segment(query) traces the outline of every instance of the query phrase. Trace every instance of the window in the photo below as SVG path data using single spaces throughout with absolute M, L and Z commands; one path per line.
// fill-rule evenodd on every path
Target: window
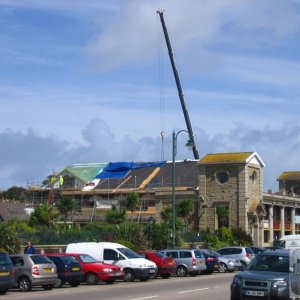
M 118 253 L 115 251 L 111 249 L 104 249 L 103 259 L 106 260 L 117 260 L 118 256 Z
M 192 256 L 191 252 L 187 251 L 181 251 L 180 254 L 180 258 L 191 258 Z
M 176 252 L 166 252 L 166 254 L 168 257 L 177 258 L 178 258 L 178 253 Z
M 228 171 L 220 171 L 215 174 L 217 180 L 220 184 L 224 184 L 229 181 L 230 176 Z

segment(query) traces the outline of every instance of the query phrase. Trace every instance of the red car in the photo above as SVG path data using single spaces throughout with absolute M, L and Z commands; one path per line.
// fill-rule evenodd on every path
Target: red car
M 158 272 L 156 276 L 159 275 L 164 278 L 168 278 L 170 277 L 172 273 L 176 273 L 176 261 L 175 259 L 171 257 L 167 257 L 160 253 L 152 250 L 153 251 L 138 251 L 137 253 L 141 256 L 151 261 L 155 262 L 158 268 Z
M 78 261 L 81 266 L 84 273 L 84 281 L 89 285 L 96 285 L 99 280 L 105 282 L 108 284 L 114 283 L 113 282 L 118 279 L 124 279 L 124 273 L 122 267 L 110 264 L 101 263 L 95 259 L 91 256 L 86 254 L 70 253 L 66 253 L 62 254 L 54 254 L 57 255 L 65 255 L 74 257 Z

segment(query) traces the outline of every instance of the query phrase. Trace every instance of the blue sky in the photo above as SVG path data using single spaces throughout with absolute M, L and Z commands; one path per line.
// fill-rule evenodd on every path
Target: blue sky
M 41 181 L 53 171 L 58 172 L 69 164 L 103 162 L 172 160 L 172 130 L 178 131 L 186 128 L 157 10 L 164 7 L 166 21 L 200 157 L 209 153 L 247 151 L 256 151 L 265 163 L 264 176 L 264 190 L 278 190 L 277 178 L 284 171 L 299 171 L 300 129 L 299 113 L 300 77 L 300 0 L 209 0 L 150 0 L 113 0 L 107 1 L 85 0 L 0 0 L 0 181 L 0 189 L 6 189 L 14 185 L 25 186 L 28 181 Z M 178 136 L 178 151 L 176 159 L 193 158 L 193 154 L 183 147 L 188 137 L 183 133 Z M 160 137 L 164 131 L 164 142 Z

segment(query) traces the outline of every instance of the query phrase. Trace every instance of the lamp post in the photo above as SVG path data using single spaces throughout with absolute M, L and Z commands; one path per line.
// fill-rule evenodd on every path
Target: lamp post
M 173 144 L 172 151 L 172 247 L 174 250 L 175 246 L 175 235 L 176 229 L 175 231 L 176 223 L 176 199 L 175 178 L 175 159 L 177 152 L 177 138 L 180 133 L 183 132 L 190 133 L 186 130 L 181 130 L 176 133 L 173 130 L 172 139 L 172 146 Z M 190 150 L 194 147 L 193 137 L 190 136 L 188 141 L 185 146 Z

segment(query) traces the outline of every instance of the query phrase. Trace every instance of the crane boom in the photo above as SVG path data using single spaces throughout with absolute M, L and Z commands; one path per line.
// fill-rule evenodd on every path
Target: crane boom
M 168 50 L 173 72 L 175 79 L 182 108 L 187 128 L 191 142 L 193 142 L 193 148 L 192 148 L 194 156 L 195 159 L 199 159 L 199 155 L 194 138 L 194 135 L 189 116 L 188 111 L 186 107 L 183 90 L 182 89 L 177 69 L 175 63 L 173 52 L 170 41 L 166 25 L 164 19 L 164 15 L 163 17 L 164 10 L 158 10 L 157 13 L 159 14 L 164 34 Z

